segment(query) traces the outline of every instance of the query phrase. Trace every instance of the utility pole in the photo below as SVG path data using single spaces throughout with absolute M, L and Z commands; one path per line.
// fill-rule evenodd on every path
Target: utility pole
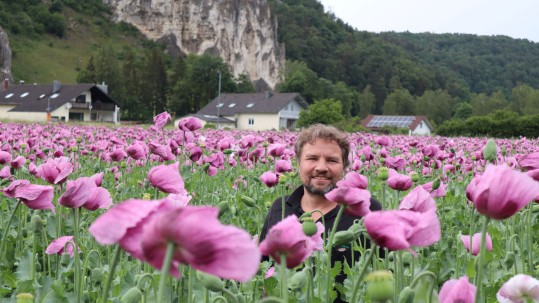
M 221 73 L 219 69 L 218 74 L 219 75 L 218 82 L 218 96 L 217 113 L 217 129 L 220 129 L 220 110 L 221 104 L 220 100 L 221 90 Z

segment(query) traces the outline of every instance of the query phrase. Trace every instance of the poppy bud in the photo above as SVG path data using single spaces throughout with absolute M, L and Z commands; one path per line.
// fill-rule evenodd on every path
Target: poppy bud
M 290 172 L 289 174 L 290 178 L 295 178 L 297 176 L 297 172 Z
M 278 182 L 280 184 L 286 184 L 287 180 L 288 179 L 286 175 L 279 175 Z
M 141 290 L 137 287 L 132 287 L 121 297 L 120 302 L 123 303 L 137 303 L 141 301 L 143 294 Z
M 63 253 L 65 254 L 62 254 L 60 259 L 60 263 L 62 266 L 66 266 L 70 263 L 71 259 L 70 255 L 67 253 Z
M 265 208 L 270 208 L 272 206 L 272 202 L 270 201 L 266 201 L 265 205 L 267 207 Z
M 425 156 L 424 156 L 423 160 L 425 161 L 429 161 L 431 159 L 429 157 Z
M 123 161 L 120 163 L 120 167 L 124 169 L 128 166 L 127 165 L 126 161 Z
M 228 155 L 229 155 L 234 152 L 234 151 L 230 149 L 226 149 L 222 151 L 223 154 Z
M 256 207 L 256 204 L 254 200 L 250 197 L 243 195 L 241 195 L 240 199 L 246 206 L 251 207 Z
M 494 140 L 493 139 L 489 139 L 483 149 L 483 158 L 488 161 L 493 162 L 496 160 L 497 154 L 497 146 Z
M 224 289 L 224 285 L 223 281 L 219 278 L 213 275 L 208 274 L 200 272 L 197 272 L 197 278 L 202 284 L 205 288 L 213 292 L 220 292 Z
M 317 227 L 312 218 L 312 214 L 309 212 L 305 212 L 300 218 L 301 223 L 302 221 L 302 228 L 305 235 L 310 236 L 314 235 L 317 231 Z
M 38 233 L 39 232 L 43 229 L 44 223 L 42 218 L 38 215 L 33 215 L 30 222 L 30 228 L 34 233 Z
M 235 206 L 233 205 L 231 206 L 230 207 L 230 211 L 233 216 L 235 216 L 237 212 L 237 210 Z
M 380 301 L 384 302 L 393 298 L 395 290 L 393 276 L 391 272 L 386 270 L 381 270 L 379 271 L 375 271 L 368 274 L 365 279 L 367 282 L 366 292 L 369 297 L 372 301 Z
M 507 150 L 505 146 L 502 146 L 501 152 L 502 156 L 504 156 L 505 157 L 507 153 Z
M 355 240 L 355 236 L 354 233 L 348 230 L 343 230 L 345 231 L 339 231 L 335 233 L 333 240 L 333 246 L 338 246 L 342 245 L 347 244 Z
M 305 272 L 305 269 L 302 270 L 293 274 L 288 281 L 288 288 L 292 290 L 300 290 L 305 284 L 305 283 L 307 276 Z
M 412 182 L 414 182 L 415 183 L 419 181 L 419 174 L 416 172 L 411 172 L 410 175 Z
M 389 177 L 389 172 L 387 167 L 380 167 L 378 170 L 377 175 L 378 179 L 384 181 L 386 181 Z
M 5 179 L 1 179 L 0 182 L 0 187 L 3 186 L 8 183 L 12 181 L 8 178 L 3 178 Z
M 228 211 L 230 207 L 227 201 L 222 201 L 218 203 L 219 212 L 218 217 L 220 217 Z
M 81 137 L 77 137 L 76 140 L 77 143 L 81 143 L 82 142 L 82 138 Z
M 265 142 L 262 144 L 264 148 L 268 147 L 269 145 L 269 143 L 267 142 Z
M 366 156 L 363 154 L 361 154 L 360 158 L 362 162 L 365 162 L 366 160 Z
M 143 200 L 151 200 L 151 194 L 149 193 L 144 193 L 142 196 Z
M 20 144 L 21 149 L 25 149 L 27 145 L 25 143 L 21 143 L 23 144 Z
M 207 171 L 209 169 L 210 165 L 209 163 L 205 163 L 201 168 L 202 171 Z
M 436 190 L 440 187 L 441 181 L 439 178 L 436 178 L 433 182 L 432 187 L 432 191 Z
M 504 264 L 506 268 L 506 270 L 508 270 L 514 265 L 515 261 L 515 254 L 512 252 L 507 252 L 503 261 Z
M 70 149 L 71 152 L 77 152 L 78 151 L 78 147 L 76 146 L 71 146 Z
M 32 303 L 34 302 L 34 298 L 32 294 L 28 293 L 21 293 L 16 296 L 16 303 Z
M 414 302 L 415 292 L 413 289 L 408 286 L 407 286 L 400 292 L 398 302 L 401 303 L 412 303 Z
M 455 152 L 454 148 L 451 147 L 450 150 L 451 154 L 455 154 Z

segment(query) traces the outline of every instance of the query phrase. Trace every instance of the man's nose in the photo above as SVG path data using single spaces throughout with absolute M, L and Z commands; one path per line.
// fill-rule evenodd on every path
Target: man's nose
M 319 161 L 316 166 L 315 169 L 317 171 L 326 171 L 328 170 L 327 163 L 326 161 Z

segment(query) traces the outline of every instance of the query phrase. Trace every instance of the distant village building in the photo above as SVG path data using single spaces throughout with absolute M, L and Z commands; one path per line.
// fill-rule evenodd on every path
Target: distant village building
M 381 129 L 385 127 L 389 127 L 404 128 L 408 129 L 410 135 L 429 135 L 434 132 L 434 129 L 428 120 L 426 116 L 396 116 L 374 115 L 370 115 L 362 121 L 362 126 L 368 129 L 376 131 Z
M 62 85 L 59 81 L 49 84 L 26 84 L 10 85 L 9 81 L 4 80 L 2 89 L 0 92 L 0 119 L 19 121 L 39 122 L 54 121 L 90 121 L 119 123 L 120 106 L 112 99 L 108 96 L 106 85 L 86 84 L 67 84 Z
M 295 129 L 300 111 L 308 107 L 307 102 L 303 99 L 299 93 L 276 93 L 266 92 L 264 93 L 224 93 L 217 97 L 209 103 L 197 113 L 189 116 L 193 116 L 202 120 L 203 124 L 207 123 L 211 123 L 220 128 L 225 128 L 245 130 Z M 179 122 L 179 118 L 175 123 L 176 127 Z

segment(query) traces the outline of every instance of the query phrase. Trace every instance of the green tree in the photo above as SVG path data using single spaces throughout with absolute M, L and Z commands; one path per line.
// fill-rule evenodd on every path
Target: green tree
M 421 96 L 416 98 L 415 105 L 416 103 L 416 114 L 421 115 L 425 115 L 433 122 L 438 125 L 444 121 L 450 119 L 455 102 L 454 100 L 446 91 L 440 90 L 434 91 L 428 90 Z
M 284 81 L 276 88 L 280 92 L 296 92 L 302 95 L 308 103 L 312 103 L 319 96 L 315 93 L 318 92 L 318 77 L 316 73 L 307 67 L 306 63 L 299 61 L 287 61 L 285 67 L 285 74 Z
M 329 99 L 324 99 L 316 101 L 311 105 L 310 105 L 308 109 L 301 112 L 298 120 L 296 124 L 300 127 L 308 126 L 317 123 L 327 124 L 330 125 L 338 123 L 345 120 L 345 118 L 342 114 L 342 105 L 340 101 L 331 98 Z
M 253 93 L 257 91 L 255 89 L 247 74 L 243 73 L 238 76 L 235 80 L 237 88 L 236 92 L 239 93 Z
M 511 109 L 521 115 L 533 115 L 539 113 L 539 91 L 526 84 L 520 84 L 512 89 L 512 100 Z
M 453 118 L 457 119 L 461 119 L 464 120 L 472 116 L 473 112 L 473 107 L 467 102 L 462 102 L 457 104 L 455 108 L 455 112 Z
M 386 100 L 384 104 L 383 111 L 384 115 L 413 115 L 415 112 L 414 103 L 414 99 L 412 95 L 405 89 L 399 89 L 389 95 Z
M 367 85 L 364 90 L 363 90 L 359 96 L 358 102 L 355 111 L 356 115 L 358 115 L 362 118 L 366 118 L 368 115 L 373 113 L 376 101 L 376 99 L 373 93 L 371 92 L 370 85 Z
M 147 121 L 151 121 L 152 117 L 168 109 L 168 97 L 167 99 L 168 86 L 166 70 L 164 62 L 162 49 L 158 47 L 153 47 L 146 55 L 141 82 L 143 89 L 141 90 L 142 102 L 151 113 L 150 116 L 145 117 Z

